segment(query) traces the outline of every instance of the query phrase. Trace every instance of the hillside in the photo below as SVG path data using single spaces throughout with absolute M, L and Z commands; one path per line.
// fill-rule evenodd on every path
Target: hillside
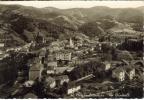
M 129 30 L 133 33 L 133 32 L 137 31 L 138 32 L 142 31 L 143 21 L 143 17 L 144 13 L 143 11 L 143 7 L 133 8 L 125 8 L 121 9 L 117 8 L 116 9 L 102 6 L 89 8 L 83 8 L 63 9 L 59 9 L 51 7 L 41 8 L 28 7 L 19 5 L 0 5 L 0 25 L 1 25 L 0 29 L 3 34 L 9 34 L 13 41 L 17 42 L 16 43 L 12 42 L 11 45 L 19 45 L 24 44 L 31 41 L 35 39 L 35 36 L 39 33 L 43 36 L 47 38 L 60 39 L 61 37 L 65 37 L 73 33 L 79 34 L 78 36 L 82 36 L 81 34 L 91 37 L 100 36 L 107 33 L 109 30 L 113 32 L 120 31 L 121 31 L 125 28 Z

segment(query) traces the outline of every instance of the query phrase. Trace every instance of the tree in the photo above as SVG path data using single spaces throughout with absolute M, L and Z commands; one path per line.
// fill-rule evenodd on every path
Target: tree
M 116 60 L 130 60 L 128 61 L 133 60 L 133 56 L 131 55 L 129 51 L 122 51 L 118 53 L 116 58 L 118 59 Z

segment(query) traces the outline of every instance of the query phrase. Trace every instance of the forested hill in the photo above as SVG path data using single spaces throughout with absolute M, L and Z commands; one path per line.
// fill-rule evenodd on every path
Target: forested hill
M 12 45 L 19 45 L 27 43 L 33 40 L 35 36 L 38 32 L 43 36 L 47 38 L 50 38 L 57 39 L 61 38 L 61 35 L 66 36 L 73 33 L 82 34 L 91 37 L 99 36 L 108 33 L 106 32 L 110 30 L 112 31 L 116 31 L 113 29 L 118 29 L 122 30 L 122 27 L 125 27 L 132 31 L 142 32 L 143 20 L 144 13 L 143 10 L 144 7 L 132 8 L 112 8 L 101 6 L 94 7 L 90 8 L 82 8 L 64 9 L 60 9 L 51 7 L 41 8 L 37 8 L 25 6 L 17 5 L 0 5 L 0 30 L 1 34 L 8 34 L 13 40 Z

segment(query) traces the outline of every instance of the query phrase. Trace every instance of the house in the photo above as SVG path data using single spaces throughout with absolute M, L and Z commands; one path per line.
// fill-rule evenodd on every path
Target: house
M 3 52 L 4 51 L 0 50 L 0 54 L 3 54 Z
M 29 64 L 28 62 L 28 66 L 30 67 L 29 72 L 29 80 L 34 80 L 40 77 L 41 75 L 41 71 L 44 66 L 42 66 L 44 65 L 38 62 L 40 62 L 38 58 L 35 58 L 32 62 L 31 60 Z
M 134 68 L 135 64 L 134 66 L 133 62 L 129 62 L 125 60 L 121 60 L 123 61 L 125 65 L 122 67 L 124 67 L 127 78 L 131 80 L 134 78 L 135 74 L 135 66 Z
M 44 63 L 45 68 L 47 69 L 46 73 L 49 74 L 54 74 L 55 72 L 56 67 L 55 62 L 51 62 L 47 63 Z
M 75 44 L 77 48 L 78 47 L 81 47 L 83 45 L 83 41 L 81 40 L 78 41 L 78 39 Z
M 112 76 L 113 78 L 118 80 L 119 81 L 124 81 L 125 79 L 125 72 L 124 68 L 119 66 L 120 67 L 116 67 L 112 72 Z
M 74 48 L 74 44 L 71 38 L 70 37 L 69 44 L 70 48 Z
M 70 67 L 65 71 L 67 72 L 71 72 L 75 67 Z
M 76 44 L 75 44 L 74 48 L 73 46 L 74 50 L 78 50 L 81 46 L 82 48 L 82 45 L 78 43 Z
M 68 76 L 66 75 L 60 75 L 62 76 L 58 76 L 57 75 L 56 80 L 57 85 L 62 85 L 66 82 L 67 83 L 70 81 Z
M 129 64 L 128 62 L 124 60 L 126 62 L 122 64 L 114 69 L 112 73 L 112 76 L 116 78 L 120 81 L 124 81 L 126 79 L 132 80 L 134 78 L 135 74 L 135 67 L 134 69 L 133 65 Z
M 47 77 L 44 82 L 44 84 L 45 88 L 50 89 L 54 88 L 56 86 L 56 82 L 54 78 L 50 77 Z
M 111 67 L 111 63 L 106 61 L 101 63 L 104 65 L 104 70 L 106 71 L 110 69 Z
M 46 56 L 46 50 L 44 49 L 42 50 L 41 50 L 39 54 L 39 58 L 42 58 Z
M 55 68 L 57 67 L 57 62 L 56 61 L 52 61 L 47 63 L 48 67 L 51 66 Z
M 102 44 L 100 43 L 98 43 L 98 48 L 100 49 L 97 49 L 101 51 L 102 49 Z
M 50 62 L 46 63 L 48 64 L 44 64 L 47 65 L 47 74 L 54 74 L 57 67 L 57 62 L 53 61 Z
M 55 70 L 55 74 L 62 74 L 63 73 L 71 67 L 67 66 L 65 67 L 57 67 Z
M 71 38 L 70 38 L 66 46 L 66 48 L 74 48 L 74 46 L 75 48 L 74 43 Z
M 55 55 L 55 59 L 57 60 L 58 64 L 58 66 L 62 66 L 69 65 L 67 64 L 71 61 L 72 57 L 72 53 L 67 51 L 60 51 L 62 52 L 57 52 Z
M 6 45 L 4 43 L 0 43 L 0 48 L 2 48 Z
M 59 52 L 57 53 L 56 54 L 56 60 L 60 60 L 71 61 L 71 53 L 67 52 Z
M 135 68 L 129 65 L 126 65 L 125 67 L 124 65 L 126 76 L 129 80 L 132 80 L 134 78 L 135 74 Z
M 72 82 L 68 84 L 67 93 L 69 95 L 79 91 L 81 89 L 81 85 L 77 84 L 73 82 Z
M 29 74 L 29 80 L 34 80 L 40 77 L 41 75 L 41 70 L 43 67 L 43 65 L 41 64 L 34 64 L 34 65 L 30 67 Z
M 51 54 L 48 54 L 46 58 L 45 57 L 45 62 L 52 61 L 56 60 L 55 59 L 55 55 Z
M 133 69 L 129 72 L 129 77 L 131 81 L 134 77 L 135 75 L 135 69 Z
M 26 87 L 32 87 L 34 85 L 34 81 L 30 81 L 32 80 L 24 82 L 23 86 L 24 85 Z
M 17 52 L 21 50 L 21 47 L 16 47 L 14 50 Z

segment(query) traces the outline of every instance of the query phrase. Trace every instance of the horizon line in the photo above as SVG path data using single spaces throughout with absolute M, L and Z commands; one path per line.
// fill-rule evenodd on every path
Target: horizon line
M 80 8 L 88 8 L 97 7 L 101 6 L 111 8 L 136 8 L 144 6 L 144 1 L 0 1 L 0 4 L 5 5 L 18 5 L 32 7 L 38 8 L 42 8 L 51 7 L 59 9 L 65 9 Z

